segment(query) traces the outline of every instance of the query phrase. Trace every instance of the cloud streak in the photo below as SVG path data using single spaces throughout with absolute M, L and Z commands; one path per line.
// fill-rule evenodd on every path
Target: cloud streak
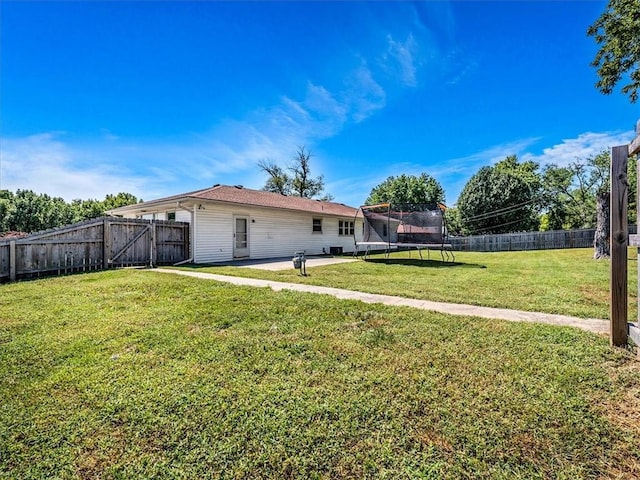
M 12 190 L 23 189 L 32 189 L 39 193 L 45 193 L 71 200 L 77 198 L 102 198 L 108 193 L 124 191 L 138 195 L 148 190 L 152 183 L 149 176 L 141 177 L 129 173 L 103 159 L 94 151 L 84 151 L 70 147 L 60 140 L 65 134 L 58 132 L 30 136 L 20 139 L 3 139 L 0 149 L 0 188 Z M 91 160 L 92 166 L 87 166 L 87 157 Z
M 207 132 L 170 141 L 138 141 L 121 137 L 105 129 L 100 138 L 80 142 L 61 132 L 44 133 L 18 138 L 4 138 L 1 146 L 2 162 L 0 169 L 2 188 L 13 190 L 28 188 L 69 199 L 94 197 L 117 191 L 127 191 L 147 198 L 176 192 L 176 180 L 182 185 L 189 184 L 198 189 L 204 181 L 211 183 L 230 183 L 234 180 L 256 187 L 263 180 L 256 168 L 257 162 L 267 159 L 287 162 L 300 144 L 309 146 L 338 134 L 350 123 L 361 123 L 387 105 L 386 87 L 381 84 L 364 58 L 344 74 L 341 87 L 333 91 L 309 80 L 301 97 L 282 96 L 276 104 L 249 112 L 244 118 L 224 120 Z M 405 43 L 388 40 L 388 59 L 402 70 L 402 82 L 411 84 L 415 81 L 415 69 L 410 51 L 414 40 L 410 35 Z
M 540 155 L 527 154 L 522 158 L 525 160 L 532 160 L 542 165 L 555 164 L 559 166 L 566 166 L 578 160 L 585 160 L 615 146 L 628 144 L 634 137 L 636 133 L 632 132 L 586 132 L 581 134 L 574 138 L 567 139 L 563 139 L 561 143 L 544 149 Z
M 415 87 L 417 84 L 417 68 L 414 60 L 417 49 L 417 43 L 413 35 L 410 33 L 405 42 L 396 41 L 391 35 L 387 35 L 387 50 L 382 58 L 383 64 L 397 71 L 399 77 L 403 84 L 408 87 Z
M 483 166 L 492 165 L 510 155 L 516 155 L 523 161 L 534 161 L 542 167 L 551 164 L 566 166 L 579 159 L 586 159 L 614 146 L 627 144 L 635 136 L 633 131 L 627 132 L 587 132 L 580 134 L 573 138 L 564 139 L 559 143 L 543 149 L 539 155 L 531 152 L 534 146 L 540 143 L 541 137 L 527 138 L 494 146 L 468 156 L 448 160 L 442 165 L 432 170 L 434 176 L 446 186 L 447 197 L 451 203 L 456 200 L 464 186 L 473 174 Z
M 336 181 L 328 185 L 330 191 L 343 191 L 348 192 L 343 201 L 355 205 L 364 201 L 371 189 L 389 177 L 400 172 L 410 175 L 418 175 L 423 172 L 427 172 L 439 181 L 445 189 L 448 203 L 453 206 L 467 181 L 482 167 L 495 164 L 510 155 L 517 155 L 522 161 L 531 160 L 543 166 L 550 164 L 565 166 L 578 159 L 586 159 L 612 147 L 629 143 L 636 134 L 632 131 L 626 132 L 585 132 L 573 138 L 564 139 L 559 143 L 543 149 L 540 154 L 531 153 L 540 142 L 542 137 L 530 137 L 496 145 L 463 157 L 452 158 L 435 164 L 403 163 L 390 165 L 378 174 Z

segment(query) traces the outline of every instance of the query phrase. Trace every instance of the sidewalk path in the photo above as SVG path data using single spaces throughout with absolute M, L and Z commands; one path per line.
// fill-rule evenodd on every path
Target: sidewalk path
M 157 268 L 152 272 L 168 273 L 204 279 L 208 279 L 243 286 L 268 287 L 276 291 L 287 290 L 329 295 L 342 299 L 357 300 L 367 303 L 379 303 L 395 306 L 405 306 L 447 314 L 478 317 L 511 321 L 531 322 L 562 326 L 570 326 L 600 334 L 609 334 L 609 322 L 601 319 L 585 319 L 569 316 L 486 307 L 438 302 L 386 295 L 366 293 L 342 289 L 304 284 L 300 284 L 231 276 L 192 271 Z

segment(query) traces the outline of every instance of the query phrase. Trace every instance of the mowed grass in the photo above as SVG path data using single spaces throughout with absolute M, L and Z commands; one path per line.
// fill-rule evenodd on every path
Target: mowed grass
M 575 329 L 447 316 L 411 309 L 342 301 L 325 296 L 236 287 L 220 283 L 144 271 L 122 270 L 0 285 L 0 477 L 10 479 L 51 478 L 120 478 L 349 479 L 353 478 L 520 479 L 640 478 L 640 368 L 630 352 L 608 348 L 607 339 Z
M 193 268 L 214 273 L 335 287 L 374 293 L 395 295 L 428 300 L 570 315 L 585 318 L 607 319 L 609 315 L 609 276 L 610 262 L 606 260 L 597 261 L 592 259 L 593 249 L 567 249 L 518 252 L 485 253 L 471 252 L 456 252 L 456 263 L 441 262 L 439 252 L 431 252 L 431 260 L 420 260 L 417 252 L 396 252 L 387 260 L 381 255 L 372 256 L 371 260 L 309 268 L 307 277 L 301 277 L 295 269 L 273 272 L 255 269 L 219 266 L 178 267 L 185 269 Z M 629 249 L 628 275 L 629 281 L 629 320 L 637 320 L 637 255 L 635 249 Z

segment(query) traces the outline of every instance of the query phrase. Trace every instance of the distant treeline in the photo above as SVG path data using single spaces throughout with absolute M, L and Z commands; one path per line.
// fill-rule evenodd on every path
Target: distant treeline
M 18 190 L 14 193 L 8 190 L 0 190 L 0 235 L 10 231 L 30 233 L 102 216 L 108 210 L 122 206 L 138 203 L 137 197 L 129 193 L 108 194 L 103 200 L 90 199 L 86 200 L 74 199 L 70 203 L 59 197 L 52 197 L 46 194 L 38 194 L 30 190 Z

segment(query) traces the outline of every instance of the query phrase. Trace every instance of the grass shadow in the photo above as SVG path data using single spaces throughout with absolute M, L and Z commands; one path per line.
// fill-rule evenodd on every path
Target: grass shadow
M 406 259 L 408 258 L 396 259 L 392 258 L 386 259 L 383 258 L 379 259 L 367 259 L 363 261 L 371 263 L 397 265 L 413 266 L 425 268 L 452 268 L 456 267 L 461 268 L 479 268 L 484 269 L 487 265 L 472 263 L 441 261 L 443 260 L 421 259 L 418 258 L 414 259 Z

